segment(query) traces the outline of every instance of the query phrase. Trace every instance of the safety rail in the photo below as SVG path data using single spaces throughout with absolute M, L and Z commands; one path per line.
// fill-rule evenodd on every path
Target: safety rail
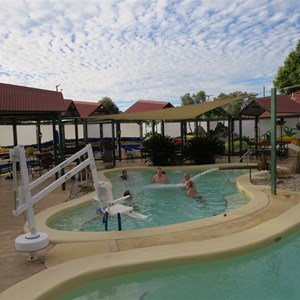
M 235 162 L 241 162 L 243 159 L 247 157 L 248 159 L 248 163 L 250 159 L 251 154 L 252 156 L 252 151 L 253 150 L 249 149 Z

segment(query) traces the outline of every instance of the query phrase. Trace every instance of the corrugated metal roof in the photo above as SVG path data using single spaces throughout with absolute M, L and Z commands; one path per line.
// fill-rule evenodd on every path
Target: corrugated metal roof
M 296 92 L 291 95 L 291 98 L 297 102 L 299 105 L 300 103 L 300 91 Z
M 163 109 L 155 110 L 144 112 L 128 113 L 107 115 L 105 116 L 90 117 L 89 119 L 92 121 L 117 120 L 136 120 L 140 121 L 145 120 L 167 120 L 171 121 L 195 119 L 196 117 L 201 115 L 207 112 L 218 108 L 236 101 L 242 100 L 242 97 L 238 98 L 234 97 L 234 98 L 218 100 L 214 101 L 207 102 L 200 104 L 188 105 L 179 107 L 175 107 Z
M 150 100 L 139 100 L 135 103 L 124 112 L 126 113 L 130 113 L 148 111 L 160 109 L 169 108 L 174 106 L 171 103 L 167 102 L 158 101 Z
M 74 100 L 68 99 L 64 99 L 65 105 L 65 112 L 61 115 L 64 117 L 68 117 L 66 118 L 73 117 L 78 117 L 80 116 L 78 111 L 73 101 Z
M 99 103 L 91 102 L 77 101 L 73 101 L 74 104 L 78 111 L 81 118 L 85 118 L 90 116 L 100 114 L 107 113 L 107 111 L 103 105 Z
M 63 96 L 61 92 L 40 89 L 15 85 L 0 83 L 0 111 L 20 111 L 51 112 L 61 112 L 65 111 L 65 104 Z
M 245 107 L 241 110 L 240 115 L 251 116 L 257 116 L 268 117 L 270 116 L 271 106 L 271 97 L 266 97 L 262 98 L 258 98 L 253 100 Z M 296 101 L 292 100 L 290 96 L 284 95 L 278 95 L 276 96 L 277 110 L 277 115 L 279 116 L 283 116 L 300 115 L 300 106 Z

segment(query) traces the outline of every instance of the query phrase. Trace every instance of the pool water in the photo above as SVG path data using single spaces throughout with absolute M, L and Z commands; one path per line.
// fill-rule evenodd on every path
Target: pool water
M 180 183 L 184 175 L 184 171 L 168 171 L 167 174 L 170 184 L 151 184 L 151 179 L 154 174 L 154 171 L 144 170 L 146 171 L 128 171 L 128 180 L 122 180 L 119 173 L 110 171 L 107 175 L 108 179 L 112 182 L 114 199 L 121 197 L 126 190 L 130 190 L 133 195 L 132 199 L 128 199 L 125 205 L 132 206 L 136 212 L 148 216 L 148 220 L 138 220 L 122 214 L 122 230 L 129 230 L 166 225 L 172 224 L 205 218 L 223 213 L 240 207 L 248 203 L 249 199 L 242 193 L 238 191 L 236 184 L 236 177 L 245 174 L 246 170 L 231 170 L 203 172 L 195 170 L 190 172 L 192 177 L 195 176 L 195 186 L 200 197 L 196 198 L 190 198 L 186 196 L 186 191 L 184 185 Z M 47 224 L 52 228 L 60 230 L 73 231 L 83 231 L 92 232 L 105 230 L 102 220 L 102 216 L 96 213 L 99 203 L 94 201 L 82 207 L 71 211 Z M 110 216 L 108 222 L 108 230 L 118 230 L 117 225 L 117 217 Z
M 212 263 L 164 269 L 115 277 L 96 281 L 83 285 L 60 296 L 57 300 L 84 299 L 100 299 L 113 300 L 117 299 L 130 300 L 134 299 L 147 300 L 170 299 L 174 300 L 191 299 L 234 299 L 243 300 L 252 299 L 277 300 L 288 299 L 293 300 L 299 299 L 300 291 L 299 277 L 300 265 L 300 232 L 299 232 L 271 246 L 248 255 Z

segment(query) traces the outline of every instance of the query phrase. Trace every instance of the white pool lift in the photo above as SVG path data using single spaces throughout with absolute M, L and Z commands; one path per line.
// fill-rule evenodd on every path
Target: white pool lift
M 49 244 L 48 234 L 36 231 L 34 211 L 34 205 L 51 192 L 81 171 L 90 165 L 96 195 L 93 199 L 99 201 L 99 205 L 102 212 L 107 213 L 112 216 L 120 214 L 124 214 L 142 220 L 146 220 L 147 216 L 138 213 L 133 211 L 133 207 L 127 206 L 121 203 L 131 196 L 126 196 L 114 200 L 112 194 L 112 188 L 110 183 L 99 181 L 92 149 L 90 143 L 87 146 L 46 173 L 29 184 L 29 177 L 24 146 L 16 146 L 10 150 L 10 159 L 13 164 L 13 188 L 15 203 L 15 208 L 12 213 L 17 216 L 25 212 L 27 213 L 27 217 L 29 233 L 18 236 L 15 240 L 15 250 L 22 252 L 29 252 L 29 256 L 28 260 L 32 261 L 37 259 L 37 254 L 36 252 L 48 246 Z M 49 178 L 57 173 L 63 172 L 64 168 L 76 160 L 80 160 L 80 158 L 86 158 L 69 171 L 44 188 L 34 195 L 32 195 L 32 190 Z M 18 187 L 17 174 L 17 163 L 19 163 L 19 169 L 21 177 L 21 185 Z

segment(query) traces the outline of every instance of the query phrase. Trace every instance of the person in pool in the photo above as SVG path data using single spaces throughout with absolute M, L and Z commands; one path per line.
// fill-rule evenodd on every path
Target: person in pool
M 166 174 L 164 173 L 160 167 L 157 168 L 157 172 L 152 178 L 152 183 L 168 183 L 168 178 Z
M 126 190 L 123 194 L 124 198 L 126 196 L 128 196 L 132 197 L 132 192 L 131 194 L 130 190 Z
M 198 193 L 194 186 L 194 182 L 192 180 L 188 180 L 186 184 L 187 192 L 187 196 L 190 197 L 197 197 L 198 195 Z
M 187 187 L 187 184 L 190 179 L 191 178 L 190 173 L 189 174 L 188 172 L 184 174 L 184 178 L 182 179 L 181 183 L 185 184 Z
M 120 176 L 123 180 L 127 180 L 128 178 L 127 170 L 123 170 L 122 173 L 122 175 Z

